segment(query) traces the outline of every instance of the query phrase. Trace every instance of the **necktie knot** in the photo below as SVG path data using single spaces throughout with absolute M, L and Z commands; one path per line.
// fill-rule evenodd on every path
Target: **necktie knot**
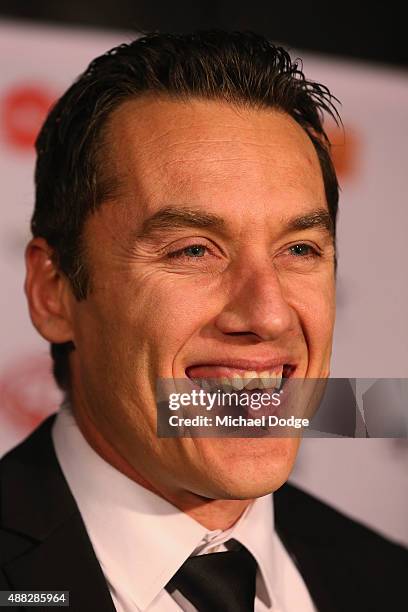
M 199 612 L 250 612 L 254 610 L 255 590 L 257 564 L 251 553 L 243 546 L 234 540 L 230 540 L 225 544 L 229 551 L 201 555 L 188 558 L 165 587 L 170 594 L 177 590 L 192 603 Z

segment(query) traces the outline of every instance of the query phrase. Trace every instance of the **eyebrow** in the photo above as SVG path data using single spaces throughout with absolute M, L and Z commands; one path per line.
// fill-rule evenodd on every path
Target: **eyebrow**
M 195 208 L 170 206 L 161 209 L 144 221 L 141 230 L 133 236 L 137 239 L 146 238 L 153 234 L 175 229 L 188 227 L 200 229 L 209 229 L 222 233 L 226 233 L 227 225 L 226 221 L 220 216 L 212 213 L 204 212 Z M 334 230 L 332 219 L 329 213 L 326 209 L 320 208 L 312 211 L 306 214 L 300 215 L 287 220 L 283 220 L 283 225 L 282 229 L 284 233 L 305 230 L 312 228 L 323 229 L 333 236 Z
M 332 218 L 329 212 L 325 209 L 317 209 L 304 215 L 299 216 L 289 220 L 285 228 L 289 231 L 296 231 L 314 228 L 326 230 L 330 235 L 334 235 L 334 227 Z
M 167 207 L 160 210 L 144 221 L 141 231 L 136 237 L 141 238 L 160 231 L 188 227 L 203 229 L 211 229 L 215 231 L 225 231 L 226 225 L 225 220 L 221 217 L 212 213 L 203 212 L 194 208 L 182 207 L 184 208 Z

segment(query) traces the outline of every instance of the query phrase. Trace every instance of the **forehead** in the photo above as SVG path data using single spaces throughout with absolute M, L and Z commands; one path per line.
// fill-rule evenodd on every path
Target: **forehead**
M 314 146 L 305 131 L 287 114 L 271 109 L 242 108 L 225 102 L 194 99 L 186 101 L 145 96 L 124 103 L 112 114 L 106 127 L 105 150 L 105 170 L 118 183 L 118 192 L 125 201 L 138 201 L 138 210 L 149 214 L 172 199 L 172 204 L 179 201 L 181 205 L 192 204 L 208 208 L 214 207 L 255 207 L 259 205 L 292 206 L 295 201 L 303 205 L 327 207 L 320 166 Z

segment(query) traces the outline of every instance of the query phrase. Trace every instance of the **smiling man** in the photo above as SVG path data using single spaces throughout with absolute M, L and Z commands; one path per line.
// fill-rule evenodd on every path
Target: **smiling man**
M 67 397 L 62 409 L 2 460 L 2 493 L 0 583 L 4 590 L 69 590 L 72 610 L 250 611 L 379 610 L 394 600 L 397 586 L 391 583 L 389 559 L 396 577 L 405 562 L 403 551 L 295 488 L 285 485 L 295 460 L 300 438 L 158 438 L 156 392 L 157 380 L 222 380 L 236 388 L 256 388 L 272 378 L 276 386 L 282 378 L 326 379 L 329 375 L 335 308 L 335 234 L 338 188 L 322 123 L 322 112 L 336 115 L 328 89 L 307 80 L 285 52 L 254 34 L 208 32 L 186 36 L 151 34 L 96 59 L 53 108 L 37 141 L 36 202 L 32 223 L 33 238 L 26 249 L 26 289 L 32 321 L 39 333 L 51 343 L 55 377 Z M 372 576 L 379 576 L 394 590 L 384 595 Z M 373 564 L 373 553 L 382 557 Z

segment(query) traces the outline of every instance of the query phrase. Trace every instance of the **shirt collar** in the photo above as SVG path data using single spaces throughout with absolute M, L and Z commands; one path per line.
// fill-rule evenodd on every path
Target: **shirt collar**
M 273 587 L 271 581 L 271 577 L 273 577 L 273 583 L 276 588 L 279 577 L 279 563 L 275 553 L 274 541 L 276 534 L 274 530 L 273 498 L 270 494 L 263 497 L 257 498 L 236 524 L 234 529 L 230 536 L 237 540 L 249 550 L 257 561 L 259 570 L 257 585 L 257 596 L 261 598 L 267 607 L 271 606 L 273 602 L 276 603 Z
M 201 554 L 233 537 L 247 547 L 257 561 L 262 579 L 261 590 L 268 605 L 272 593 L 269 577 L 276 575 L 274 557 L 272 551 L 274 529 L 272 497 L 268 495 L 255 501 L 232 528 L 223 532 L 219 530 L 209 531 L 203 526 L 162 498 L 134 482 L 116 469 L 99 456 L 86 441 L 79 428 L 71 410 L 64 405 L 57 416 L 53 429 L 53 440 L 60 465 L 78 506 L 99 562 L 112 587 L 125 591 L 138 609 L 145 610 L 190 555 Z

